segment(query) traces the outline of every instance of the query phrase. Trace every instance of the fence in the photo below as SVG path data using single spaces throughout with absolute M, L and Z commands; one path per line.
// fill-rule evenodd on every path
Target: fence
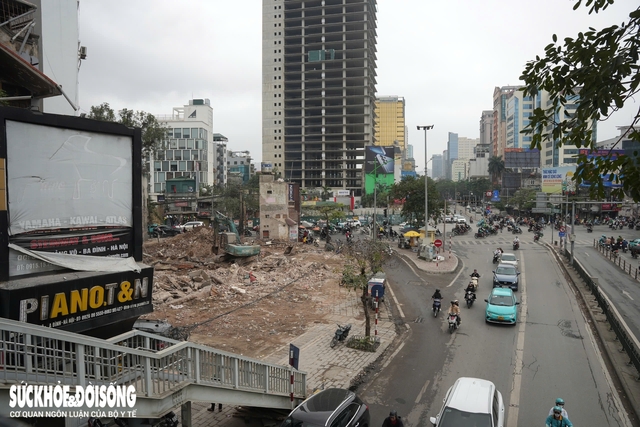
M 594 243 L 593 245 L 597 250 L 628 274 L 638 280 L 639 273 L 640 271 L 640 267 L 633 267 L 631 263 L 632 262 L 628 262 L 620 256 L 619 256 L 617 251 L 613 251 L 606 245 L 601 245 L 598 241 L 594 239 Z
M 599 286 L 598 278 L 590 276 L 582 264 L 574 257 L 573 260 L 573 267 L 585 282 L 593 295 L 596 299 L 598 306 L 606 317 L 611 329 L 622 346 L 622 350 L 629 356 L 629 364 L 634 366 L 639 374 L 638 379 L 640 381 L 640 344 L 632 333 L 628 328 L 623 320 L 623 316 L 619 313 L 613 304 Z M 563 254 L 568 257 L 569 253 L 565 250 Z M 621 257 L 617 257 L 618 263 Z M 637 268 L 635 274 L 637 279 Z

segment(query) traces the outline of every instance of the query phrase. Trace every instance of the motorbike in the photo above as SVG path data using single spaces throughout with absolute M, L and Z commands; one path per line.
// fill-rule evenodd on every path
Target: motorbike
M 516 227 L 513 228 L 512 233 L 515 234 L 522 234 L 522 230 L 521 228 L 516 226 Z
M 480 278 L 473 276 L 471 276 L 471 279 L 470 284 L 474 286 L 473 287 L 474 291 L 476 291 L 478 287 L 478 279 Z
M 540 234 L 536 233 L 534 236 L 534 242 L 538 242 L 540 237 Z
M 344 326 L 342 326 L 338 324 L 338 329 L 336 329 L 334 336 L 331 341 L 330 346 L 332 348 L 339 342 L 345 341 L 348 336 L 349 333 L 351 328 L 351 324 L 348 324 Z
M 432 308 L 434 315 L 436 318 L 441 309 L 441 299 L 437 298 L 435 298 L 433 302 Z
M 465 298 L 464 296 L 467 306 L 467 308 L 471 308 L 475 299 L 475 295 L 473 291 L 469 290 L 466 290 L 465 294 Z
M 512 246 L 513 248 L 513 250 L 518 250 L 519 248 L 519 242 L 514 242 Z
M 587 232 L 589 233 L 593 232 L 593 227 L 591 226 L 587 226 Z
M 452 334 L 458 327 L 458 322 L 457 324 L 458 317 L 457 315 L 453 313 L 449 313 L 448 318 L 448 328 L 450 333 Z
M 500 256 L 499 254 L 494 254 L 492 263 L 497 264 L 499 262 Z

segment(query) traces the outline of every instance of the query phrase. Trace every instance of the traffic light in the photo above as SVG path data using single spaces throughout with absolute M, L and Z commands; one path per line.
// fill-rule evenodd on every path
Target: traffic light
M 387 209 L 385 208 L 383 212 L 384 212 L 384 217 L 387 217 Z

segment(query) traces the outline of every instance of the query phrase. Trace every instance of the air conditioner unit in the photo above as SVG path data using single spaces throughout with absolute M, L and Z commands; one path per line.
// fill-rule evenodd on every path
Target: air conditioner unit
M 79 52 L 80 59 L 85 60 L 87 56 L 87 49 L 85 46 L 81 46 Z

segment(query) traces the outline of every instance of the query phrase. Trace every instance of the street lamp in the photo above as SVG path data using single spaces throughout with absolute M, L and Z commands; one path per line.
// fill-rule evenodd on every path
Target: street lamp
M 433 129 L 434 125 L 428 125 L 422 126 L 418 125 L 416 130 L 424 130 L 425 140 L 425 242 L 428 235 L 428 189 L 427 168 L 427 130 Z

